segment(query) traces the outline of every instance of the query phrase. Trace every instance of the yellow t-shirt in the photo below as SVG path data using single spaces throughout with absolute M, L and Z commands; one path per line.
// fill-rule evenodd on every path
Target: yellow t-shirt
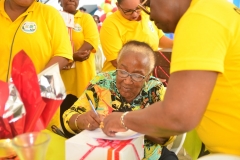
M 90 55 L 90 57 L 86 60 L 82 62 L 75 62 L 75 68 L 72 68 L 68 70 L 62 70 L 61 73 L 66 89 L 67 94 L 72 94 L 78 97 L 81 95 L 86 88 L 89 83 L 89 82 L 96 74 L 95 60 L 95 56 L 92 51 Z M 72 39 L 74 47 L 75 52 L 76 51 L 83 45 L 84 41 L 88 42 L 89 43 L 93 46 L 95 50 L 97 50 L 99 42 L 99 35 L 97 27 L 95 22 L 91 15 L 89 14 L 78 11 L 75 15 L 74 18 L 74 28 L 72 32 Z
M 183 70 L 203 70 L 219 72 L 215 86 L 212 95 L 205 113 L 199 125 L 196 129 L 199 136 L 209 151 L 216 152 L 240 155 L 240 14 L 240 10 L 236 11 L 236 6 L 224 0 L 193 0 L 190 7 L 180 21 L 176 29 L 175 34 L 174 45 L 172 54 L 171 73 Z M 203 81 L 208 81 L 204 77 Z
M 72 59 L 72 53 L 71 46 L 65 24 L 62 18 L 56 9 L 50 6 L 37 2 L 33 2 L 33 4 L 22 14 L 13 22 L 6 13 L 4 9 L 4 4 L 5 0 L 0 0 L 0 36 L 1 34 L 0 43 L 0 62 L 1 66 L 0 73 L 0 80 L 6 81 L 10 78 L 10 74 L 7 78 L 7 72 L 11 73 L 11 65 L 12 59 L 20 50 L 24 50 L 32 60 L 35 67 L 37 73 L 41 72 L 49 61 L 53 56 L 59 56 L 64 57 L 68 59 Z
M 131 40 L 136 40 L 145 42 L 149 44 L 153 49 L 153 50 L 157 50 L 159 45 L 159 39 L 165 34 L 160 30 L 158 30 L 154 23 L 150 20 L 149 16 L 144 13 L 141 13 L 141 21 L 130 21 L 124 18 L 118 10 L 111 15 L 107 17 L 102 26 L 100 32 L 100 38 L 103 51 L 104 54 L 106 58 L 106 60 L 103 66 L 102 72 L 103 70 L 103 72 L 115 70 L 116 68 L 112 65 L 111 61 L 117 59 L 118 54 L 123 45 L 127 42 Z

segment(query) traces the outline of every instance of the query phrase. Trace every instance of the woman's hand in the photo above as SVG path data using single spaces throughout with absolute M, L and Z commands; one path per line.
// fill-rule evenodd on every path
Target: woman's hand
M 103 119 L 102 115 L 97 114 L 99 115 L 97 115 L 94 111 L 91 110 L 85 113 L 80 116 L 79 117 L 77 121 L 78 128 L 81 129 L 94 130 L 98 128 L 99 128 L 101 120 Z
M 88 59 L 90 55 L 91 51 L 90 53 L 90 50 L 81 51 L 80 50 L 76 51 L 73 55 L 73 57 L 74 61 L 78 61 L 82 62 Z

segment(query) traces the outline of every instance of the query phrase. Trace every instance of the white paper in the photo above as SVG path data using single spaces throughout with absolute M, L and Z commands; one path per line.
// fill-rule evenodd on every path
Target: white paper
M 144 135 L 131 130 L 129 130 L 125 132 L 119 132 L 115 134 L 117 136 L 113 137 L 110 137 L 105 134 L 102 130 L 102 129 L 99 128 L 93 131 L 89 131 L 87 130 L 83 131 L 86 132 L 90 137 L 98 139 L 102 139 L 115 140 L 126 140 L 141 137 L 139 136 L 143 136 Z
M 89 131 L 85 130 L 65 141 L 65 159 L 68 160 L 79 160 L 92 148 L 89 144 L 93 145 L 94 146 L 98 146 L 99 144 L 95 138 L 91 138 L 89 134 L 97 132 L 96 131 Z M 111 146 L 106 146 L 104 147 L 98 147 L 92 150 L 90 154 L 84 159 L 86 160 L 106 160 L 108 156 L 108 151 L 110 147 Z M 118 160 L 138 160 L 138 159 L 135 153 L 132 145 L 127 145 L 120 152 L 120 159 Z M 140 137 L 132 139 L 131 144 L 134 144 L 137 150 L 138 154 L 141 160 L 144 156 L 144 146 L 143 148 L 144 142 L 144 136 L 140 136 Z M 116 159 L 115 158 L 115 150 L 113 150 L 112 153 L 112 160 Z

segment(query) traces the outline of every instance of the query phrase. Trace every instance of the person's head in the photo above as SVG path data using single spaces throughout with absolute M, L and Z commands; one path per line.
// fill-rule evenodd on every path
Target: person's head
M 166 33 L 174 33 L 176 26 L 180 19 L 186 11 L 188 8 L 192 0 L 150 0 L 150 9 L 151 11 L 150 16 L 151 20 L 153 20 L 158 28 L 162 30 Z
M 141 12 L 141 10 L 138 6 L 141 2 L 141 0 L 117 0 L 116 7 L 117 5 L 118 9 L 123 17 L 131 21 L 134 21 L 139 20 Z
M 86 8 L 82 7 L 81 7 L 78 9 L 82 12 L 86 12 Z
M 70 14 L 75 14 L 77 12 L 77 8 L 79 4 L 79 0 L 59 0 L 60 4 L 65 12 L 72 13 Z
M 100 23 L 100 19 L 98 15 L 93 15 L 94 20 L 96 23 L 96 24 Z
M 122 97 L 124 97 L 129 102 L 133 100 L 140 92 L 143 88 L 145 84 L 149 79 L 151 73 L 154 67 L 155 63 L 154 51 L 152 49 L 149 45 L 143 42 L 135 41 L 130 41 L 123 45 L 123 46 L 119 53 L 117 60 L 117 71 L 116 82 L 117 88 L 119 91 Z M 131 76 L 128 74 L 130 72 Z

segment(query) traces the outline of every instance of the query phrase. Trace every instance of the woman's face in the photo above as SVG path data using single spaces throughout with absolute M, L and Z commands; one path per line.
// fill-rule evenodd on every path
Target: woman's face
M 141 13 L 141 9 L 138 8 L 139 3 L 140 5 L 140 0 L 124 0 L 120 3 L 117 3 L 117 5 L 118 9 L 123 17 L 131 21 L 135 21 L 138 20 Z
M 116 82 L 117 88 L 119 91 L 122 97 L 124 97 L 127 102 L 131 102 L 139 93 L 142 89 L 144 85 L 146 80 L 148 80 L 149 76 L 149 72 L 148 63 L 149 60 L 146 56 L 145 58 L 137 55 L 139 54 L 130 52 L 122 56 L 117 65 L 117 69 L 120 69 L 126 71 L 131 74 L 135 73 L 144 76 L 146 76 L 146 78 L 141 80 L 142 81 L 134 81 L 131 76 L 125 77 L 127 78 L 122 78 L 119 71 L 117 71 Z
M 77 8 L 79 4 L 79 0 L 61 0 L 61 6 L 62 6 L 64 11 L 70 13 L 75 14 L 77 12 Z

